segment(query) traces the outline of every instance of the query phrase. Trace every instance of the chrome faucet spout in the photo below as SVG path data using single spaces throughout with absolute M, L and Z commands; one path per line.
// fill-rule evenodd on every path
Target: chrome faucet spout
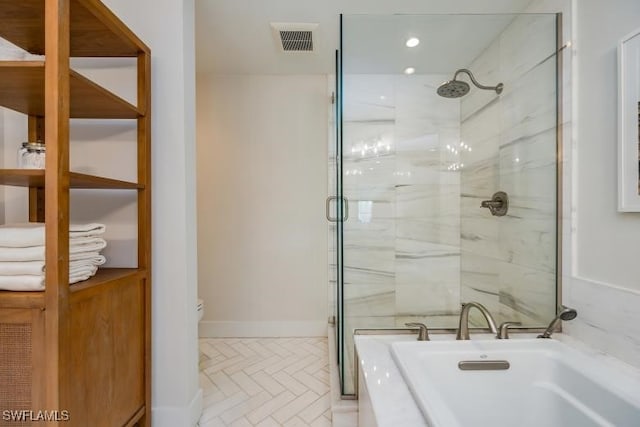
M 456 338 L 458 340 L 468 340 L 470 339 L 468 323 L 469 311 L 473 308 L 477 308 L 485 318 L 489 327 L 489 328 L 494 335 L 498 335 L 498 332 L 495 321 L 489 311 L 482 304 L 475 302 L 471 302 L 462 304 L 462 309 L 460 314 L 459 325 Z

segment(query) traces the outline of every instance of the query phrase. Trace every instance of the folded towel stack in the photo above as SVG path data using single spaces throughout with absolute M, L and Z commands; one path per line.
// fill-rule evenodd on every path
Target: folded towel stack
M 42 291 L 45 286 L 45 228 L 43 223 L 17 224 L 0 225 L 0 290 L 25 291 Z M 106 240 L 100 237 L 105 231 L 105 225 L 101 224 L 92 223 L 88 224 L 71 224 L 69 232 L 69 284 L 85 280 L 95 275 L 99 265 L 105 264 L 106 258 L 99 252 L 107 246 Z

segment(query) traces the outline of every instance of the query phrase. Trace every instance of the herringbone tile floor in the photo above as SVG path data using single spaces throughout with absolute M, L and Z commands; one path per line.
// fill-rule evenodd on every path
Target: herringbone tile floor
M 331 412 L 327 338 L 279 338 L 269 339 L 225 338 L 225 339 L 200 339 L 200 380 L 204 395 L 204 408 L 199 427 L 240 426 L 292 426 L 331 427 Z

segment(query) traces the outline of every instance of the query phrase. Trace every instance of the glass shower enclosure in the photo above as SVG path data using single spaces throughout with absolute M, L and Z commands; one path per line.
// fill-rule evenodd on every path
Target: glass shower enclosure
M 423 322 L 431 329 L 456 329 L 461 303 L 476 301 L 487 307 L 498 321 L 520 321 L 524 328 L 543 328 L 557 312 L 558 279 L 559 133 L 559 16 L 554 14 L 458 15 L 344 15 L 341 19 L 340 48 L 336 55 L 335 119 L 330 146 L 330 193 L 335 194 L 331 209 L 334 221 L 331 226 L 331 293 L 336 321 L 336 340 L 343 395 L 354 394 L 353 330 L 403 327 L 408 322 Z M 485 327 L 481 318 L 471 317 L 472 326 Z

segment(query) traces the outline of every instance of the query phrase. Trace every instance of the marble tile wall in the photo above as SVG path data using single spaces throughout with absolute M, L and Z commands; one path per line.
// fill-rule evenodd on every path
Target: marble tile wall
M 460 184 L 458 172 L 447 169 L 454 159 L 446 146 L 452 146 L 459 138 L 460 106 L 437 96 L 435 89 L 446 77 L 442 75 L 405 76 L 401 75 L 346 75 L 344 83 L 343 182 L 344 195 L 349 201 L 349 218 L 344 225 L 344 320 L 346 361 L 350 362 L 353 356 L 352 331 L 357 328 L 383 328 L 399 326 L 410 320 L 428 321 L 431 327 L 454 327 L 460 299 L 459 202 Z M 347 381 L 345 391 L 350 392 L 354 386 Z
M 618 286 L 577 277 L 573 277 L 563 282 L 563 302 L 568 306 L 578 308 L 578 315 L 573 321 L 563 322 L 563 331 L 601 352 L 615 357 L 635 367 L 640 369 L 640 312 L 638 308 L 640 304 L 640 292 Z
M 430 327 L 454 327 L 460 300 L 460 203 L 460 173 L 449 168 L 454 160 L 447 146 L 452 147 L 460 140 L 460 104 L 438 96 L 435 88 L 449 77 L 442 75 L 423 75 L 419 76 L 396 76 L 396 124 L 395 128 L 396 144 L 396 234 L 396 316 L 426 321 Z M 403 325 L 404 319 L 397 324 Z
M 461 150 L 461 234 L 461 295 L 463 301 L 480 301 L 500 320 L 517 320 L 528 326 L 542 326 L 555 314 L 556 281 L 556 104 L 555 17 L 551 15 L 524 15 L 516 18 L 494 42 L 469 65 L 479 82 L 486 85 L 505 84 L 501 96 L 474 88 L 461 100 L 461 140 L 472 150 Z M 480 208 L 480 201 L 490 199 L 495 191 L 506 191 L 510 201 L 509 212 L 503 217 L 492 216 L 488 210 Z

